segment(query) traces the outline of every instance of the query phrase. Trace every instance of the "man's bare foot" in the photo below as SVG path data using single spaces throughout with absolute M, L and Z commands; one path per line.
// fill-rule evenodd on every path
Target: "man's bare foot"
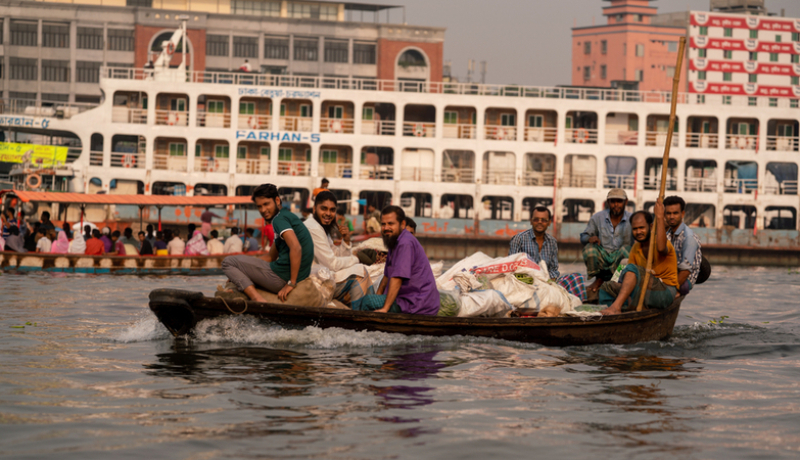
M 608 315 L 612 315 L 621 314 L 621 307 L 611 304 L 613 305 L 599 312 L 604 316 Z
M 603 280 L 599 278 L 595 278 L 595 280 L 592 284 L 587 287 L 587 290 L 593 292 L 597 292 L 603 283 Z

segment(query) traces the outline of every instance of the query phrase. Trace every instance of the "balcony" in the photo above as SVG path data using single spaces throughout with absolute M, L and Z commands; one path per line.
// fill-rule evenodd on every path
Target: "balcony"
M 278 175 L 291 176 L 306 176 L 310 175 L 310 162 L 304 161 L 278 161 Z
M 222 128 L 230 128 L 231 114 L 226 113 L 199 111 L 197 115 L 197 127 Z
M 634 146 L 638 144 L 638 131 L 620 130 L 613 130 L 607 129 L 605 133 L 605 143 L 612 145 L 632 145 Z
M 304 132 L 310 132 L 313 130 L 313 126 L 312 117 L 303 117 L 285 116 L 280 117 L 280 129 L 285 131 Z
M 103 152 L 101 151 L 90 151 L 90 166 L 103 166 Z
M 617 188 L 626 189 L 634 189 L 636 180 L 635 174 L 626 175 L 618 174 L 605 174 L 604 179 L 604 188 L 609 189 Z
M 714 149 L 718 148 L 718 139 L 719 137 L 717 133 L 690 133 L 692 132 L 686 134 L 686 146 L 690 148 L 707 148 Z
M 145 169 L 146 157 L 144 153 L 131 153 L 111 152 L 111 167 L 115 167 L 135 169 Z
M 660 190 L 661 178 L 660 174 L 658 176 L 646 175 L 644 178 L 644 190 Z M 673 176 L 667 176 L 666 190 L 677 190 L 677 178 Z
M 473 168 L 442 168 L 442 176 L 441 178 L 442 182 L 469 183 L 473 183 L 475 176 L 475 172 Z
M 564 187 L 587 188 L 596 188 L 596 178 L 594 174 L 565 174 L 563 179 Z
M 194 163 L 194 172 L 228 172 L 229 168 L 229 158 L 201 157 L 196 156 Z
M 405 167 L 401 170 L 401 180 L 419 181 L 428 182 L 432 182 L 433 180 L 434 172 L 433 168 Z
M 270 158 L 252 159 L 240 159 L 242 158 L 236 160 L 236 172 L 239 174 L 269 174 L 270 170 Z
M 557 133 L 557 128 L 528 127 L 525 127 L 525 141 L 534 142 L 546 142 L 548 143 L 556 141 Z
M 469 124 L 445 124 L 443 128 L 443 137 L 446 138 L 469 139 L 476 139 L 477 128 L 475 125 Z
M 715 177 L 686 177 L 685 180 L 684 190 L 688 192 L 716 192 L 717 180 Z
M 351 161 L 339 163 L 319 163 L 319 175 L 326 177 L 345 178 L 349 179 L 353 177 L 353 167 Z
M 659 131 L 646 131 L 646 146 L 653 146 L 662 147 L 666 145 L 668 132 Z M 672 147 L 678 147 L 678 133 L 674 131 L 672 139 Z
M 270 129 L 271 121 L 271 115 L 253 115 L 239 114 L 238 117 L 238 129 L 268 130 Z
M 509 185 L 516 185 L 516 173 L 515 169 L 497 168 L 495 169 L 489 169 L 483 173 L 483 182 L 486 184 Z
M 799 142 L 798 141 L 798 137 L 771 136 L 767 136 L 766 150 L 777 151 L 797 151 Z
M 403 122 L 403 136 L 420 137 L 432 138 L 435 137 L 435 123 L 419 122 Z
M 112 123 L 119 123 L 142 124 L 147 124 L 147 110 L 139 108 L 129 108 L 125 106 L 114 106 L 112 109 Z
M 597 144 L 598 136 L 598 129 L 575 128 L 573 129 L 566 129 L 565 132 L 566 142 L 571 143 L 576 143 L 580 144 L 584 143 L 591 144 Z
M 354 119 L 332 118 L 321 118 L 320 132 L 325 133 L 336 133 L 353 134 L 354 130 Z
M 758 184 L 758 179 L 738 179 L 726 178 L 724 181 L 724 193 L 735 193 L 742 194 L 753 193 L 757 190 Z
M 366 165 L 362 164 L 360 171 L 360 178 L 363 179 L 388 180 L 392 180 L 394 176 L 394 165 Z
M 384 135 L 391 136 L 395 135 L 396 120 L 363 120 L 362 123 L 361 133 L 367 135 Z
M 748 150 L 756 150 L 758 143 L 758 135 L 736 135 L 728 134 L 726 137 L 726 142 L 725 149 Z
M 154 169 L 161 170 L 165 170 L 185 172 L 187 171 L 187 156 L 177 156 L 158 153 L 154 155 Z
M 554 186 L 555 182 L 555 172 L 525 171 L 522 178 L 523 185 L 528 186 L 546 186 L 550 187 Z
M 513 126 L 506 126 L 486 125 L 485 128 L 485 135 L 486 139 L 491 140 L 507 140 L 512 141 L 516 140 L 517 136 L 517 128 Z
M 161 110 L 155 110 L 156 118 L 156 125 L 181 126 L 188 126 L 189 112 L 183 111 Z

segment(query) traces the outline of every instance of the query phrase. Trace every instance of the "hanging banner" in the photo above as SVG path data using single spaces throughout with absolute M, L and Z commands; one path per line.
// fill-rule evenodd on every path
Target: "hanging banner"
M 692 12 L 690 19 L 691 25 L 696 26 L 761 30 L 787 32 L 800 32 L 800 19 L 779 19 L 756 16 L 728 15 L 713 14 L 705 12 Z
M 706 36 L 693 36 L 691 39 L 691 47 L 703 49 L 716 49 L 732 51 L 742 51 L 791 54 L 800 54 L 800 42 L 788 43 L 770 42 L 760 41 L 756 39 L 749 39 L 741 40 L 725 38 L 710 38 Z
M 15 143 L 0 142 L 0 162 L 17 163 L 21 163 L 28 162 L 40 167 L 52 167 L 59 164 L 65 164 L 67 159 L 68 147 Z
M 753 83 L 738 84 L 734 83 L 715 83 L 704 81 L 692 81 L 690 84 L 690 92 L 695 93 L 729 95 L 756 96 L 779 97 L 791 97 L 795 98 L 800 97 L 800 86 L 791 86 L 787 87 L 760 85 Z
M 711 60 L 704 58 L 695 58 L 690 60 L 690 69 L 697 71 L 713 71 L 737 73 L 747 73 L 773 75 L 800 76 L 800 64 L 777 64 L 765 62 L 749 61 L 727 61 Z

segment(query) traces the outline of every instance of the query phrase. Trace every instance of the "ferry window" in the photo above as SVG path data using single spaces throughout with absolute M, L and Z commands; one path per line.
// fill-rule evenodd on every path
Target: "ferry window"
M 749 74 L 748 77 L 748 82 L 751 83 L 757 83 L 757 74 Z
M 800 63 L 800 55 L 792 55 L 791 58 L 791 62 L 794 63 Z
M 279 151 L 279 161 L 291 161 L 292 159 L 292 149 L 286 148 L 280 148 Z
M 778 62 L 778 53 L 770 53 L 770 62 Z
M 444 114 L 444 123 L 447 124 L 457 124 L 458 122 L 458 116 L 457 112 L 451 111 L 445 111 Z
M 777 128 L 777 136 L 780 137 L 791 137 L 793 136 L 794 128 L 792 125 L 778 125 Z
M 476 125 L 477 123 L 477 112 L 473 112 L 471 121 L 472 125 Z
M 300 117 L 311 117 L 311 106 L 307 104 L 301 104 L 300 107 Z
M 644 55 L 644 45 L 642 44 L 637 44 L 635 49 L 636 57 L 643 57 Z
M 311 161 L 311 152 L 310 147 L 309 149 L 306 149 L 305 153 L 307 163 Z
M 699 49 L 698 52 L 698 57 L 703 58 L 707 57 L 707 50 L 705 49 Z
M 376 64 L 376 45 L 373 43 L 353 43 L 353 64 Z
M 724 50 L 723 53 L 723 58 L 726 59 L 732 59 L 733 57 L 732 52 L 733 54 L 732 50 Z
M 501 126 L 514 126 L 516 125 L 515 114 L 501 114 Z
M 541 128 L 543 125 L 543 116 L 541 115 L 531 115 L 530 117 L 529 115 L 528 126 L 530 127 L 534 127 Z
M 591 43 L 590 41 L 586 41 L 585 43 L 584 41 L 584 54 L 591 54 Z
M 699 35 L 703 36 L 707 36 L 708 34 L 708 27 L 706 26 L 701 26 L 699 29 Z
M 374 108 L 372 107 L 364 107 L 362 111 L 362 119 L 365 120 L 373 120 L 374 114 Z
M 215 157 L 218 158 L 229 158 L 229 146 L 227 145 L 215 145 Z
M 196 144 L 195 147 L 195 157 L 200 157 L 202 154 L 202 147 L 200 144 Z
M 218 100 L 209 100 L 207 103 L 207 113 L 224 113 L 224 101 Z
M 169 143 L 169 152 L 170 156 L 185 156 L 186 144 L 180 143 Z
M 800 42 L 800 32 L 793 32 L 792 35 L 792 41 L 796 42 Z
M 796 230 L 796 210 L 792 207 L 769 206 L 765 208 L 764 225 L 762 226 L 766 229 Z
M 428 193 L 424 193 L 404 192 L 400 198 L 400 205 L 404 210 L 407 216 L 412 217 L 432 217 L 432 195 Z
M 271 150 L 270 146 L 260 147 L 260 155 L 263 156 L 269 157 L 271 152 Z
M 758 53 L 756 52 L 749 52 L 748 59 L 748 60 L 755 61 L 758 59 Z
M 702 95 L 697 95 L 697 103 L 700 104 L 705 104 L 705 95 L 700 94 Z
M 724 37 L 732 37 L 732 33 L 733 29 L 731 28 L 724 28 Z
M 791 99 L 790 102 L 790 108 L 800 108 L 800 100 L 796 99 Z
M 730 72 L 724 72 L 723 75 L 723 81 L 729 82 L 732 81 L 732 73 Z
M 239 112 L 240 114 L 249 115 L 253 115 L 255 112 L 255 103 L 253 102 L 240 102 L 239 108 Z
M 206 43 L 206 54 L 209 56 L 229 56 L 229 37 L 221 35 L 208 35 Z
M 233 36 L 233 55 L 236 57 L 249 57 L 253 58 L 257 57 L 258 43 L 258 39 L 255 37 L 245 37 Z
M 605 65 L 601 65 L 600 68 L 600 78 L 604 80 L 607 78 L 607 66 Z
M 109 51 L 134 51 L 134 29 L 107 29 L 107 46 Z
M 796 76 L 792 76 L 794 77 L 791 77 L 791 84 L 796 86 L 799 85 L 800 85 L 800 77 Z
M 170 110 L 175 111 L 186 111 L 186 99 L 182 98 L 176 98 L 170 100 Z
M 757 106 L 757 98 L 755 97 L 748 97 L 748 106 Z
M 699 81 L 703 81 L 706 80 L 707 76 L 706 71 L 698 71 L 698 79 Z
M 246 146 L 239 146 L 237 150 L 237 159 L 245 159 L 247 155 L 247 150 L 248 150 Z
M 601 54 L 606 55 L 607 53 L 607 42 L 606 40 L 602 40 L 601 43 Z
M 776 98 L 770 98 L 769 101 L 769 107 L 777 107 L 778 105 L 778 99 Z
M 343 106 L 329 106 L 328 109 L 328 117 L 331 118 L 338 119 L 342 119 L 343 117 L 343 110 L 344 110 Z
M 588 222 L 594 213 L 595 205 L 594 201 L 583 199 L 567 199 L 563 201 L 562 216 L 562 222 L 566 223 L 577 222 Z
M 572 118 L 571 116 L 567 116 L 565 120 L 565 128 L 568 129 L 572 129 Z
M 286 107 L 285 104 L 281 104 L 280 107 L 280 116 L 285 116 Z
M 338 150 L 321 150 L 321 157 L 322 163 L 338 163 Z
M 753 39 L 757 39 L 758 37 L 758 30 L 750 30 L 749 33 L 749 38 Z
M 289 59 L 289 39 L 286 37 L 266 37 L 264 41 L 264 58 L 285 60 Z

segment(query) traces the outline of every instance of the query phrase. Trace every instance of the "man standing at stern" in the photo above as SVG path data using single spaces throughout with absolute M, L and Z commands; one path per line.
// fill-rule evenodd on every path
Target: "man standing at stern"
M 381 227 L 384 244 L 389 250 L 384 271 L 384 276 L 378 288 L 378 294 L 368 295 L 352 303 L 352 310 L 431 315 L 437 315 L 440 305 L 439 294 L 429 261 L 419 241 L 406 230 L 406 219 L 404 211 L 399 206 L 388 206 L 381 212 Z

